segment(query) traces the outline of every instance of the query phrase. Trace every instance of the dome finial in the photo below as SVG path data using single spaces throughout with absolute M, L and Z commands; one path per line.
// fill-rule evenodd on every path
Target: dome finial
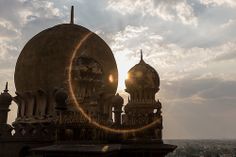
M 8 88 L 8 82 L 6 82 L 4 93 L 5 91 L 7 93 L 9 91 Z
M 71 9 L 71 19 L 70 24 L 74 24 L 74 6 L 72 4 Z
M 143 53 L 141 48 L 140 51 L 140 57 L 141 57 L 140 61 L 143 61 Z

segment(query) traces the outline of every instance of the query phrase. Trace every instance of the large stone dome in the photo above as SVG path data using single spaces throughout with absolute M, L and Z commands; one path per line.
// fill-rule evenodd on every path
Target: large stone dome
M 81 26 L 73 24 L 61 24 L 45 30 L 39 33 L 32 38 L 24 47 L 18 58 L 15 69 L 15 74 L 14 76 L 16 91 L 20 93 L 22 92 L 39 90 L 40 89 L 47 91 L 51 91 L 55 88 L 64 88 L 67 83 L 67 69 L 70 62 L 70 58 L 76 47 L 81 41 L 86 34 L 92 33 L 89 37 L 81 46 L 77 51 L 77 56 L 83 54 L 99 63 L 104 73 L 104 81 L 106 89 L 111 93 L 115 93 L 117 88 L 118 73 L 116 63 L 113 54 L 111 50 L 104 40 L 94 33 L 87 29 Z M 112 77 L 112 81 L 108 80 Z
M 160 79 L 158 74 L 155 69 L 148 64 L 144 62 L 142 55 L 142 51 L 141 54 L 141 58 L 140 62 L 133 67 L 128 71 L 128 76 L 126 80 L 125 81 L 126 89 L 127 87 L 126 91 L 135 91 L 141 89 L 147 89 L 147 90 L 151 89 L 155 91 L 156 93 L 159 89 L 160 83 Z

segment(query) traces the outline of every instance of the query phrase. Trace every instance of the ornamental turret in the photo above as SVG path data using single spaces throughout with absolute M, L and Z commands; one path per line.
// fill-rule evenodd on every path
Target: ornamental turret
M 7 123 L 8 112 L 10 111 L 9 106 L 10 106 L 12 101 L 12 97 L 8 92 L 8 83 L 7 81 L 5 88 L 5 90 L 0 95 L 0 137 L 10 136 L 11 135 L 12 127 L 9 125 Z
M 156 103 L 157 103 L 155 99 L 155 95 L 159 90 L 160 83 L 160 79 L 158 74 L 155 69 L 148 64 L 143 60 L 143 55 L 141 49 L 141 57 L 140 62 L 133 67 L 128 71 L 128 76 L 126 80 L 125 79 L 126 90 L 130 95 L 129 101 L 125 108 L 127 113 L 130 110 L 135 110 L 138 108 L 142 109 L 146 109 L 148 113 L 153 112 L 153 110 L 157 107 L 158 107 Z
M 160 79 L 158 74 L 155 69 L 148 64 L 143 60 L 143 55 L 141 49 L 141 57 L 140 62 L 133 67 L 128 71 L 128 76 L 126 80 L 125 79 L 126 90 L 130 95 L 128 102 L 124 109 L 125 111 L 125 124 L 136 128 L 144 126 L 149 124 L 158 119 L 160 122 L 154 130 L 155 134 L 156 134 L 155 138 L 161 139 L 162 120 L 161 113 L 161 104 L 159 100 L 155 100 L 155 96 L 156 94 L 159 90 L 160 83 Z

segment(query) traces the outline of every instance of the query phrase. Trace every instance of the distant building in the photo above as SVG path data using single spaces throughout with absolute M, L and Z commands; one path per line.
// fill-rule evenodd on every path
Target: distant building
M 61 24 L 45 30 L 33 37 L 24 47 L 17 61 L 15 69 L 15 78 L 16 96 L 11 96 L 8 92 L 8 84 L 4 91 L 0 96 L 0 157 L 13 157 L 40 156 L 45 157 L 74 156 L 114 156 L 161 157 L 174 150 L 177 146 L 163 144 L 162 137 L 162 127 L 161 104 L 159 100 L 155 101 L 155 94 L 159 91 L 160 81 L 158 73 L 148 64 L 144 60 L 141 51 L 141 58 L 139 63 L 129 70 L 126 82 L 126 90 L 130 95 L 128 104 L 125 105 L 122 97 L 116 93 L 118 78 L 118 72 L 115 59 L 111 50 L 107 44 L 97 35 L 84 27 L 74 24 L 73 19 L 73 9 L 72 7 L 71 19 L 71 23 L 67 24 Z M 11 125 L 7 125 L 7 114 L 12 101 L 18 105 L 18 111 L 16 121 Z M 11 134 L 13 129 L 15 133 Z

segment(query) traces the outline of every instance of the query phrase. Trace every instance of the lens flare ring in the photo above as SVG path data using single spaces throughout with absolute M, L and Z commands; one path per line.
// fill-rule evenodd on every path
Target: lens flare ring
M 100 124 L 91 118 L 84 110 L 79 104 L 79 103 L 77 100 L 75 93 L 73 89 L 72 76 L 72 67 L 78 51 L 81 47 L 86 41 L 90 37 L 95 33 L 90 32 L 84 35 L 84 36 L 77 45 L 74 50 L 69 61 L 68 69 L 67 74 L 68 80 L 67 78 L 68 84 L 67 82 L 68 94 L 70 99 L 73 104 L 76 105 L 77 108 L 82 115 L 92 124 L 97 127 L 110 132 L 122 134 L 133 133 L 140 132 L 152 127 L 153 127 L 157 124 L 161 124 L 161 120 L 159 119 L 157 119 L 150 123 L 146 125 L 139 128 L 129 129 L 119 129 L 111 128 L 107 126 Z

